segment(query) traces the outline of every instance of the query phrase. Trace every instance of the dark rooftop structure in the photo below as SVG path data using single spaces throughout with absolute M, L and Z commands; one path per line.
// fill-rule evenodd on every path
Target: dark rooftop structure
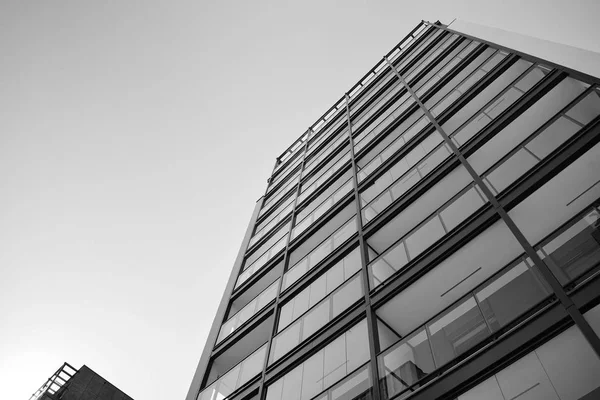
M 131 400 L 133 399 L 84 364 L 78 371 L 68 363 L 64 363 L 30 398 L 30 400 Z

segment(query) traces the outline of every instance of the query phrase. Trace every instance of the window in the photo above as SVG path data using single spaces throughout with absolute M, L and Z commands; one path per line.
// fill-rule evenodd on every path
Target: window
M 463 60 L 467 57 L 479 46 L 479 42 L 472 42 L 468 40 L 462 40 L 464 41 L 441 62 L 434 66 L 431 71 L 426 74 L 422 79 L 415 83 L 410 82 L 411 87 L 414 89 L 417 96 L 421 97 L 438 82 L 459 64 Z
M 410 140 L 414 137 L 429 124 L 429 120 L 423 116 L 423 111 L 418 109 L 399 125 L 395 128 L 373 148 L 356 162 L 359 169 L 358 178 L 360 182 L 373 171 L 400 149 Z
M 298 198 L 298 204 L 300 204 L 334 175 L 338 171 L 345 165 L 349 163 L 351 159 L 350 151 L 346 152 L 342 152 L 331 161 L 335 160 L 335 164 L 331 165 L 328 163 L 323 169 L 319 171 L 302 184 L 302 191 Z
M 268 287 L 223 324 L 221 328 L 217 339 L 217 343 L 221 342 L 224 338 L 228 336 L 261 310 L 269 303 L 277 297 L 277 292 L 279 284 L 279 280 L 277 280 Z
M 257 224 L 254 235 L 249 242 L 248 248 L 250 248 L 256 244 L 263 237 L 273 229 L 278 223 L 282 221 L 292 212 L 294 204 L 295 197 L 291 195 L 288 199 L 281 203 L 281 205 L 270 215 L 261 222 Z
M 525 237 L 533 244 L 541 241 L 562 225 L 577 215 L 600 197 L 600 183 L 598 179 L 598 171 L 600 171 L 600 144 L 597 144 L 508 212 Z M 595 240 L 597 224 L 597 214 L 591 210 L 586 221 L 575 225 L 573 229 L 556 241 L 544 244 L 541 255 L 545 257 L 551 267 L 555 269 L 560 279 L 564 281 L 576 276 L 587 268 L 586 255 L 594 259 Z M 567 241 L 573 239 L 570 244 L 577 247 L 572 250 L 568 248 L 561 249 L 563 240 Z M 567 257 L 576 257 L 569 261 Z M 580 257 L 575 256 L 581 251 Z
M 465 122 L 490 101 L 493 101 L 485 110 L 492 120 L 524 93 L 513 88 L 508 89 L 501 97 L 494 99 L 517 78 L 527 71 L 532 64 L 529 62 L 521 59 L 509 67 L 506 71 L 487 86 L 443 124 L 442 127 L 448 135 L 452 134 Z M 453 101 L 446 101 L 433 107 L 431 111 L 434 116 L 440 115 Z M 460 97 L 467 89 L 464 82 L 449 96 L 452 98 L 454 93 L 457 93 L 456 98 Z
M 531 267 L 531 262 L 522 256 L 487 282 L 451 307 L 405 337 L 402 336 L 402 323 L 391 319 L 384 313 L 377 312 L 379 318 L 384 321 L 379 325 L 385 327 L 380 334 L 380 344 L 388 343 L 395 338 L 398 342 L 378 356 L 378 364 L 385 383 L 385 397 L 390 398 L 402 392 L 407 394 L 426 382 L 428 375 L 475 348 L 493 333 L 508 325 L 537 305 L 551 294 L 551 290 L 536 269 Z
M 307 339 L 363 297 L 362 281 L 360 272 L 357 272 L 346 282 L 340 286 L 328 296 L 323 299 L 310 309 L 297 320 L 278 334 L 273 340 L 270 357 L 270 363 L 275 362 L 286 354 L 292 349 Z
M 315 198 L 300 211 L 296 216 L 296 225 L 292 231 L 291 238 L 294 239 L 304 231 L 347 195 L 353 191 L 354 187 L 353 180 L 351 176 L 351 170 L 341 176 L 324 190 L 319 196 Z
M 436 105 L 446 96 L 459 86 L 464 90 L 471 86 L 483 77 L 485 73 L 494 67 L 504 59 L 507 54 L 488 47 L 473 60 L 463 67 L 440 88 L 434 93 L 423 99 L 425 106 L 431 110 L 432 106 Z M 458 94 L 451 95 L 455 98 Z M 448 99 L 443 101 L 448 104 Z M 446 107 L 440 106 L 440 109 Z
M 234 392 L 248 382 L 262 371 L 266 354 L 266 344 L 265 344 L 213 383 L 200 392 L 197 398 L 199 400 L 221 400 L 226 399 Z
M 300 292 L 292 299 L 284 304 L 281 309 L 278 327 L 278 333 L 323 299 L 330 294 L 343 283 L 361 269 L 360 250 L 357 248 L 332 266 L 323 274 L 307 287 Z
M 292 284 L 298 280 L 352 236 L 357 232 L 357 219 L 354 217 L 339 229 L 327 238 L 306 256 L 291 267 L 285 274 L 283 278 L 282 290 L 289 288 Z
M 416 184 L 445 160 L 451 156 L 451 152 L 437 131 L 434 131 L 402 158 L 393 165 L 379 177 L 373 181 L 360 193 L 363 210 L 363 216 L 366 222 L 373 219 L 395 201 L 401 197 Z
M 340 385 L 334 386 L 337 390 L 333 399 L 340 398 L 343 392 L 347 393 L 358 386 L 365 390 L 364 375 L 359 378 L 353 374 L 354 381 L 341 380 L 363 365 L 370 357 L 366 321 L 365 319 L 340 336 L 332 342 L 268 387 L 266 400 L 310 400 L 339 382 L 346 382 L 345 386 Z M 328 391 L 322 396 L 331 396 L 332 392 Z
M 600 374 L 600 361 L 578 328 L 573 326 L 477 386 L 458 397 L 458 400 L 472 400 L 487 399 L 508 400 L 520 398 L 522 394 L 527 393 L 527 398 L 534 399 L 553 399 L 572 400 L 597 397 L 591 393 L 598 388 L 599 382 L 597 378 Z
M 334 142 L 329 144 L 326 148 L 321 151 L 315 156 L 309 160 L 306 161 L 305 166 L 303 172 L 303 176 L 308 176 L 311 172 L 314 169 L 340 146 L 348 141 L 348 130 L 344 130 L 338 134 L 337 138 Z
M 401 270 L 405 265 L 461 223 L 473 213 L 487 202 L 483 196 L 474 184 L 470 184 L 452 199 L 439 209 L 435 213 L 405 236 L 398 237 L 398 233 L 410 230 L 411 226 L 406 223 L 416 216 L 409 213 L 419 205 L 420 201 L 416 201 L 417 205 L 406 210 L 382 228 L 367 240 L 369 260 L 373 262 L 369 265 L 370 279 L 370 284 L 372 288 L 376 287 L 386 280 L 397 271 Z M 387 250 L 393 244 L 392 250 Z
M 287 221 L 287 223 L 283 224 L 272 236 L 248 255 L 245 260 L 243 270 L 250 267 L 254 263 L 258 260 L 262 258 L 263 254 L 268 253 L 270 248 L 282 238 L 287 236 L 290 228 L 290 221 Z
M 300 177 L 296 176 L 297 177 L 293 179 L 288 183 L 276 191 L 266 199 L 258 216 L 261 217 L 275 205 L 284 195 L 288 193 L 294 188 L 295 188 L 299 181 Z

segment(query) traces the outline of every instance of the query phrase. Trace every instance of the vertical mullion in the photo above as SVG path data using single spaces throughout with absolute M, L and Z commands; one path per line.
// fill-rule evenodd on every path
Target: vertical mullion
M 367 256 L 365 248 L 365 241 L 363 233 L 363 226 L 358 185 L 357 168 L 354 149 L 349 101 L 349 95 L 346 93 L 345 97 L 346 101 L 346 109 L 350 149 L 352 168 L 352 174 L 354 186 L 354 193 L 356 209 L 356 217 L 360 251 L 361 257 L 361 266 L 363 277 L 363 286 L 367 323 L 370 354 L 370 365 L 373 394 L 373 398 L 378 400 L 381 399 L 379 381 L 379 374 L 377 362 L 377 358 L 379 347 L 379 341 L 376 322 L 373 313 L 370 301 L 369 284 L 367 262 Z
M 285 274 L 289 256 L 289 247 L 291 239 L 291 235 L 294 224 L 295 216 L 298 203 L 298 196 L 300 195 L 302 180 L 302 174 L 305 166 L 306 156 L 309 141 L 313 133 L 312 129 L 309 127 L 307 137 L 301 157 L 303 158 L 300 164 L 299 174 L 299 178 L 296 190 L 293 209 L 291 215 L 290 224 L 290 228 L 287 235 L 286 246 L 284 251 L 283 266 L 284 266 L 281 277 L 279 279 L 279 286 L 276 298 L 273 317 L 273 325 L 271 334 L 268 340 L 266 356 L 261 375 L 261 380 L 259 388 L 258 397 L 260 399 L 264 397 L 262 393 L 266 393 L 265 388 L 265 383 L 266 371 L 269 364 L 271 348 L 273 343 L 273 339 L 277 334 L 277 329 L 279 317 L 280 301 L 280 297 L 283 280 Z
M 540 271 L 549 284 L 561 303 L 585 337 L 598 356 L 600 357 L 600 340 L 566 292 L 556 277 L 542 260 L 517 226 L 501 205 L 488 187 L 483 181 L 449 137 L 429 110 L 422 102 L 391 62 L 385 56 L 384 58 L 388 64 L 396 74 L 413 98 L 439 133 L 455 155 L 466 169 L 492 205 L 500 217 L 504 222 L 530 258 Z

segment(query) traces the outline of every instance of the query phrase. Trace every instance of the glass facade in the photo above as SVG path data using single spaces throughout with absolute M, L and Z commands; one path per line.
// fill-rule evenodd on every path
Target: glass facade
M 474 399 L 561 399 L 600 398 L 600 338 L 600 108 L 600 79 L 450 29 L 444 25 L 422 22 L 278 158 L 263 198 L 258 203 L 199 370 L 191 400 L 259 400 Z

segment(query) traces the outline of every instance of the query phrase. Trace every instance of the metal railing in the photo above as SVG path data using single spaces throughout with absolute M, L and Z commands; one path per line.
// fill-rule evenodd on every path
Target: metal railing
M 66 384 L 73 376 L 78 370 L 66 362 L 39 388 L 39 389 L 32 394 L 29 400 L 36 400 L 41 398 L 45 393 L 54 394 Z

